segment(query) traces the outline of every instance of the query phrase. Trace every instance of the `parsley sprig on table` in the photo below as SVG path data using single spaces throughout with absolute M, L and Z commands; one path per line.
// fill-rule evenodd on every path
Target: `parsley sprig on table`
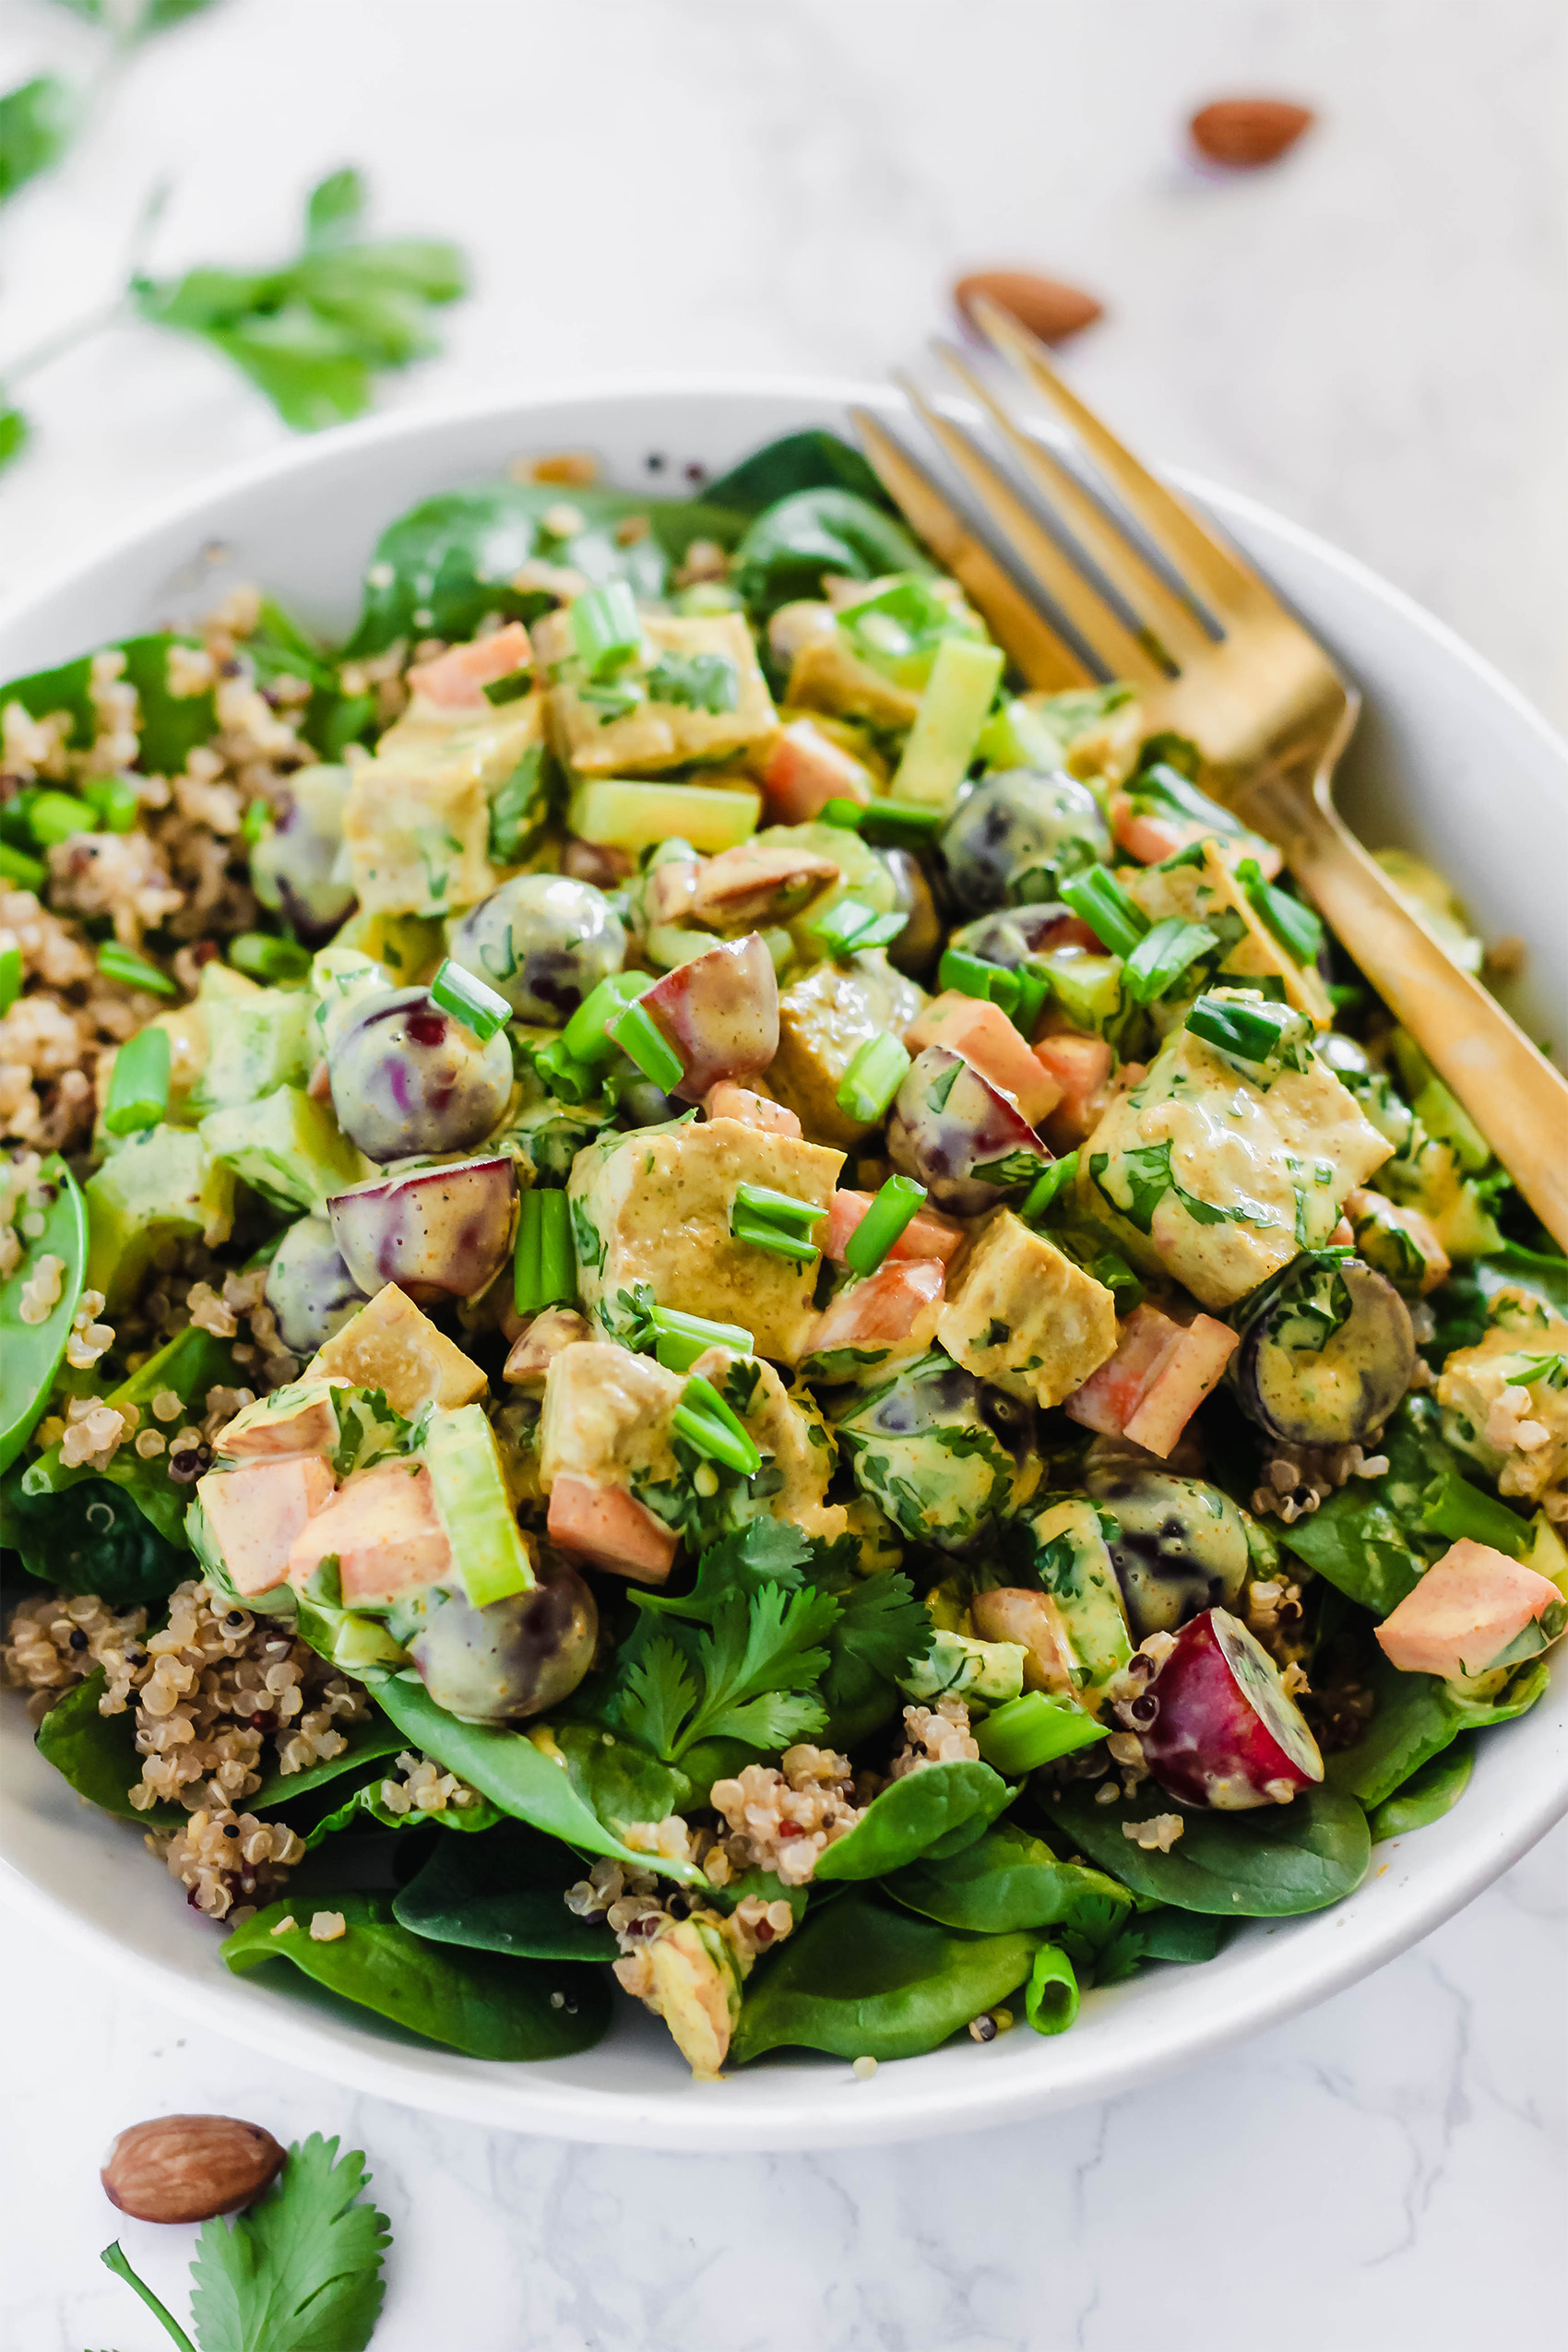
M 364 2352 L 380 2315 L 385 2290 L 381 2263 L 391 2236 L 386 2215 L 358 2201 L 370 2183 L 362 2153 L 338 2154 L 339 2142 L 315 2134 L 291 2148 L 276 2182 L 255 2205 L 233 2220 L 215 2219 L 202 2225 L 192 2266 L 192 2338 L 134 2271 L 116 2241 L 101 2257 L 151 2309 L 180 2352 Z

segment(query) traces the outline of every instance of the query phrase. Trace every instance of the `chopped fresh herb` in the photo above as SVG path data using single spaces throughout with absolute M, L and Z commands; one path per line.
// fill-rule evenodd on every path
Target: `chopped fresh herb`
M 167 1112 L 171 1084 L 171 1041 L 167 1031 L 150 1025 L 138 1032 L 115 1053 L 104 1121 L 105 1128 L 118 1136 L 159 1124 Z
M 1052 1162 L 1037 1180 L 1016 1212 L 1025 1223 L 1036 1226 L 1053 1202 L 1075 1180 L 1079 1154 L 1073 1152 Z
M 957 991 L 975 999 L 995 1001 L 1010 1016 L 1017 1007 L 1023 986 L 1017 972 L 961 950 L 950 947 L 943 954 L 938 969 L 938 988 Z
M 585 663 L 590 681 L 600 684 L 638 660 L 643 649 L 643 630 L 632 588 L 625 580 L 613 580 L 576 596 L 568 611 L 575 651 Z
M 487 683 L 482 689 L 485 699 L 494 707 L 502 707 L 525 697 L 532 690 L 532 670 L 524 667 L 500 679 Z
M 284 984 L 303 980 L 309 973 L 312 958 L 309 951 L 294 942 L 266 933 L 244 932 L 233 935 L 228 945 L 228 960 L 232 968 L 267 985 Z
M 1236 877 L 1251 907 L 1269 931 L 1297 963 L 1304 967 L 1314 965 L 1324 938 L 1324 925 L 1313 910 L 1290 895 L 1267 883 L 1255 859 L 1241 860 L 1235 868 Z
M 817 1245 L 811 1236 L 811 1228 L 827 1214 L 826 1210 L 770 1189 L 743 1182 L 737 1186 L 730 1214 L 732 1238 L 801 1263 L 817 1255 Z
M 739 698 L 739 673 L 735 663 L 726 656 L 702 651 L 685 657 L 666 651 L 649 670 L 645 683 L 649 700 L 717 716 L 736 709 Z

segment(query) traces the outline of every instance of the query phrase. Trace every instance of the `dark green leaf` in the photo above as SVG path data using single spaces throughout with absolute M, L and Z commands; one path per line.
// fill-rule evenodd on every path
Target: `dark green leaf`
M 149 772 L 171 775 L 183 771 L 190 750 L 210 740 L 218 723 L 211 692 L 186 696 L 172 695 L 167 682 L 168 651 L 176 643 L 196 647 L 199 640 L 165 633 L 123 640 L 106 650 L 119 650 L 125 656 L 125 680 L 137 690 L 140 713 L 140 766 Z M 70 711 L 74 725 L 68 740 L 72 749 L 86 749 L 95 741 L 96 722 L 90 693 L 90 656 L 84 655 L 72 662 L 11 682 L 0 689 L 0 701 L 18 700 L 35 719 L 62 709 Z
M 879 1877 L 940 1851 L 954 1853 L 973 1843 L 1009 1801 L 1015 1790 L 987 1765 L 975 1760 L 934 1763 L 890 1783 L 873 1800 L 853 1830 L 826 1848 L 817 1862 L 814 1876 L 820 1882 L 865 1880 Z
M 1438 1409 L 1429 1396 L 1407 1396 L 1388 1424 L 1380 1445 L 1389 1460 L 1390 1469 L 1378 1479 L 1354 1479 L 1324 1499 L 1317 1511 L 1279 1530 L 1282 1542 L 1317 1573 L 1379 1618 L 1385 1617 L 1413 1589 L 1425 1567 L 1446 1548 L 1443 1538 L 1422 1529 L 1423 1506 L 1433 1483 L 1460 1472 L 1459 1460 L 1442 1437 Z
M 17 1551 L 27 1573 L 55 1590 L 70 1595 L 96 1594 L 113 1609 L 161 1602 L 191 1571 L 190 1553 L 160 1533 L 124 1488 L 92 1476 L 56 1493 L 30 1496 L 21 1491 L 22 1470 L 16 1468 L 0 1487 L 0 1541 Z
M 66 1347 L 82 1289 L 88 1245 L 87 1210 L 75 1180 L 59 1154 L 51 1154 L 40 1167 L 37 1184 L 50 1187 L 53 1195 L 42 1211 L 42 1232 L 28 1239 L 17 1265 L 0 1285 L 0 1471 L 4 1471 L 22 1450 L 45 1408 Z M 61 1262 L 57 1301 L 42 1322 L 31 1322 L 23 1315 L 23 1294 L 45 1254 Z
M 365 188 L 362 175 L 353 167 L 346 167 L 324 178 L 313 189 L 307 201 L 305 221 L 307 247 L 317 248 L 337 244 L 349 232 L 365 208 Z
M 1180 1908 L 1233 1918 L 1292 1916 L 1326 1907 L 1351 1892 L 1364 1877 L 1371 1853 L 1365 1816 L 1355 1799 L 1336 1789 L 1324 1788 L 1299 1793 L 1290 1804 L 1235 1812 L 1182 1811 L 1182 1834 L 1169 1853 L 1145 1849 L 1123 1835 L 1123 1823 L 1145 1821 L 1170 1806 L 1158 1791 L 1142 1788 L 1133 1798 L 1101 1807 L 1089 1793 L 1054 1791 L 1044 1800 L 1048 1815 L 1068 1843 L 1146 1897 Z
M 101 1669 L 57 1701 L 44 1716 L 35 1738 L 41 1753 L 61 1773 L 77 1795 L 118 1818 L 136 1822 L 149 1829 L 178 1829 L 187 1817 L 178 1806 L 156 1806 L 141 1812 L 131 1805 L 128 1791 L 140 1781 L 141 1762 L 136 1751 L 134 1716 L 129 1707 L 118 1716 L 103 1716 L 98 1708 L 106 1682 Z
M 807 489 L 785 497 L 758 516 L 741 541 L 734 557 L 733 583 L 754 617 L 763 619 L 786 601 L 820 596 L 824 577 L 834 576 L 867 580 L 895 572 L 932 573 L 934 567 L 905 529 L 882 507 L 846 489 Z
M 604 1924 L 587 1925 L 564 1907 L 565 1889 L 585 1874 L 584 1867 L 567 1848 L 509 1822 L 476 1840 L 442 1840 L 417 1875 L 394 1898 L 394 1915 L 406 1929 L 428 1940 L 499 1952 L 515 1957 L 593 1962 L 613 1961 L 617 1949 L 613 1934 Z
M 233 2220 L 220 2218 L 203 2224 L 192 2266 L 192 2315 L 203 2352 L 365 2352 L 380 2315 L 385 2290 L 380 2270 L 391 2237 L 386 2215 L 357 2201 L 370 2184 L 362 2153 L 338 2155 L 339 2142 L 315 2135 L 291 2148 L 279 2177 L 256 2204 Z
M 317 1985 L 412 2032 L 473 2057 L 516 2062 L 572 2055 L 592 2047 L 601 2037 L 609 2021 L 609 1992 L 598 1973 L 556 1963 L 531 1964 L 424 1941 L 398 1923 L 386 1895 L 343 1894 L 302 1906 L 296 1928 L 275 1937 L 271 1931 L 291 1910 L 287 1899 L 268 1906 L 234 1930 L 221 1948 L 224 1964 L 239 1974 L 278 1958 L 291 1962 Z M 341 1912 L 348 1925 L 342 1937 L 318 1942 L 308 1933 L 311 1912 Z M 560 2006 L 552 2005 L 552 1992 L 565 1996 Z
M 378 1710 L 362 1720 L 338 1726 L 347 1744 L 340 1753 L 289 1776 L 273 1767 L 266 1773 L 257 1789 L 244 1801 L 251 1812 L 266 1815 L 286 1811 L 291 1802 L 399 1752 L 406 1745 L 402 1733 Z
M 785 436 L 756 452 L 704 489 L 707 502 L 753 517 L 793 493 L 833 487 L 849 491 L 874 505 L 888 508 L 891 505 L 873 469 L 856 449 L 825 430 L 811 429 Z
M 1039 1940 L 1029 1933 L 972 1938 L 883 1905 L 870 1895 L 852 1889 L 822 1910 L 809 1913 L 806 1922 L 754 1976 L 747 1989 L 731 2054 L 738 2065 L 775 2048 L 799 2046 L 844 2057 L 903 2058 L 932 2050 L 974 2018 L 1004 2000 L 1026 1979 Z
M 131 1445 L 122 1445 L 103 1472 L 65 1465 L 57 1443 L 32 1459 L 22 1475 L 21 1490 L 28 1498 L 60 1493 L 86 1481 L 104 1481 L 124 1491 L 170 1543 L 186 1544 L 185 1518 L 191 1497 L 190 1488 L 170 1479 L 167 1455 L 144 1460 Z M 200 1420 L 207 1396 L 214 1386 L 233 1383 L 237 1372 L 228 1344 L 192 1324 L 108 1394 L 110 1403 L 136 1405 L 144 1415 L 153 1397 L 167 1386 L 180 1396 L 189 1415 Z
M 942 1860 L 918 1862 L 885 1879 L 883 1891 L 908 1907 L 956 1929 L 990 1933 L 1055 1928 L 1072 1930 L 1094 1944 L 1105 1943 L 1131 1916 L 1132 1903 L 1126 1888 L 1100 1871 L 1057 1860 L 1045 1843 L 1011 1822 L 1000 1822 L 967 1848 Z
M 0 203 L 4 203 L 30 181 L 54 164 L 70 142 L 78 109 L 71 89 L 56 76 L 40 76 L 0 96 Z
M 487 1725 L 461 1722 L 438 1705 L 418 1681 L 394 1676 L 376 1682 L 374 1694 L 410 1745 L 453 1771 L 506 1812 L 584 1852 L 609 1855 L 641 1870 L 654 1869 L 688 1882 L 701 1877 L 695 1866 L 652 1859 L 629 1850 L 576 1790 L 566 1749 L 556 1750 L 566 1761 L 557 1761 L 520 1732 Z M 540 1735 L 554 1741 L 568 1727 Z
M 1473 1741 L 1463 1736 L 1420 1768 L 1393 1794 L 1371 1812 L 1368 1823 L 1374 1844 L 1409 1834 L 1441 1818 L 1458 1801 L 1468 1783 L 1474 1764 Z
M 504 1816 L 485 1799 L 475 1799 L 464 1806 L 449 1805 L 434 1812 L 412 1809 L 398 1813 L 386 1803 L 381 1790 L 386 1775 L 374 1774 L 303 1833 L 306 1852 L 317 1851 L 329 1840 L 346 1833 L 363 1832 L 367 1824 L 397 1833 L 432 1828 L 471 1835 L 485 1832 Z
M 1366 1678 L 1374 1694 L 1374 1710 L 1366 1732 L 1357 1744 L 1328 1758 L 1327 1784 L 1354 1797 L 1370 1811 L 1380 1807 L 1462 1733 L 1514 1719 L 1534 1704 L 1547 1682 L 1546 1661 L 1533 1659 L 1512 1676 L 1498 1697 L 1491 1702 L 1465 1699 L 1437 1677 L 1397 1670 L 1380 1654 L 1371 1665 Z
M 29 437 L 29 425 L 26 418 L 20 410 L 5 403 L 0 394 L 0 470 L 19 456 Z

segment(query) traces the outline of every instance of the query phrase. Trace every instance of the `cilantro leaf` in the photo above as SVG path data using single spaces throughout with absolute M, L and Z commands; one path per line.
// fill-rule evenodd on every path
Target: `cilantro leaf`
M 193 2265 L 193 2319 L 202 2352 L 363 2352 L 379 2317 L 385 2290 L 381 2273 L 384 2250 L 390 2241 L 386 2218 L 373 2207 L 355 2202 L 369 2183 L 362 2155 L 353 2151 L 338 2157 L 339 2142 L 314 2135 L 291 2148 L 278 2180 L 263 2199 L 232 2224 L 220 2218 L 202 2225 Z
M 695 1681 L 676 1643 L 663 1636 L 653 1636 L 641 1643 L 640 1652 L 624 1669 L 615 1718 L 629 1736 L 642 1742 L 661 1758 L 672 1757 L 683 1728 L 697 1698 Z
M 705 1680 L 705 1695 L 685 1738 L 689 1740 L 718 1736 L 752 1740 L 767 1713 L 747 1705 L 766 1694 L 802 1691 L 820 1679 L 830 1660 L 823 1643 L 841 1613 L 837 1598 L 810 1586 L 794 1590 L 772 1583 L 746 1598 L 738 1594 L 715 1610 L 711 1632 L 698 1637 L 697 1651 Z M 818 1726 L 826 1718 L 820 1705 L 811 1709 Z
M 366 242 L 354 237 L 365 200 L 360 173 L 346 168 L 319 182 L 307 201 L 303 246 L 294 258 L 271 270 L 246 272 L 200 267 L 169 281 L 136 275 L 130 289 L 136 309 L 148 322 L 197 337 L 238 366 L 291 427 L 305 432 L 350 419 L 369 406 L 375 370 L 402 368 L 439 349 L 428 313 L 466 291 L 465 267 L 457 248 L 442 241 L 409 239 Z
M 58 160 L 72 137 L 77 112 L 77 101 L 67 85 L 55 76 L 39 76 L 0 96 L 0 203 L 4 203 Z
M 644 1610 L 711 1625 L 721 1604 L 732 1595 L 752 1596 L 770 1585 L 800 1586 L 801 1565 L 811 1550 L 810 1540 L 796 1526 L 764 1516 L 704 1550 L 699 1557 L 693 1588 L 689 1594 L 674 1596 L 636 1591 L 631 1598 Z
M 29 429 L 26 418 L 21 411 L 4 403 L 3 396 L 0 396 L 0 469 L 19 455 L 28 438 Z
M 737 707 L 740 680 L 735 663 L 724 655 L 698 652 L 686 657 L 667 651 L 647 675 L 647 691 L 650 699 L 662 704 L 691 708 L 709 715 L 720 715 Z

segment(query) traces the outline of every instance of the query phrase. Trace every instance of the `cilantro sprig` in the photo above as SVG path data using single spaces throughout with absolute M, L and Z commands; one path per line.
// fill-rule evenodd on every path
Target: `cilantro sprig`
M 135 2272 L 117 2241 L 103 2251 L 102 2262 L 140 2297 L 181 2352 L 364 2352 L 379 2318 L 385 2292 L 381 2266 L 391 2236 L 386 2215 L 359 2201 L 371 2183 L 362 2154 L 353 2150 L 339 2157 L 339 2142 L 315 2134 L 291 2148 L 276 2182 L 255 2205 L 233 2220 L 215 2219 L 202 2225 L 192 2266 L 192 2338 Z

